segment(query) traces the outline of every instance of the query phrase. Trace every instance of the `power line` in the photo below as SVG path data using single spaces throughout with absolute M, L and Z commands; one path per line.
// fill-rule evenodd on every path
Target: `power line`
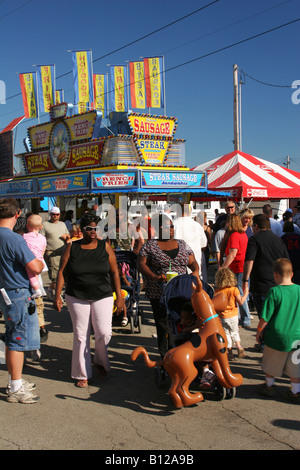
M 203 55 L 190 60 L 183 63 L 179 64 L 164 71 L 164 73 L 166 73 L 177 69 L 190 64 L 197 61 L 211 56 L 229 49 L 241 44 L 248 42 L 259 37 L 261 37 L 265 35 L 300 21 L 300 17 L 296 19 L 291 21 L 280 25 L 270 29 L 244 39 L 223 47 Z M 16 96 L 18 95 L 13 95 Z
M 227 29 L 249 20 L 276 8 L 280 7 L 294 0 L 285 0 L 285 1 L 275 5 L 269 8 L 262 10 L 251 15 L 243 18 L 237 21 L 231 23 L 215 30 L 207 33 L 196 38 L 192 40 L 186 42 L 167 50 L 162 54 L 165 54 L 171 52 L 195 42 L 208 37 L 212 35 L 223 31 Z
M 242 73 L 249 78 L 254 81 L 267 86 L 281 88 L 291 88 L 291 85 L 280 85 L 268 83 L 257 79 L 253 77 L 248 74 L 243 70 L 240 70 L 241 74 Z
M 167 24 L 147 34 L 116 49 L 92 61 L 93 63 L 109 56 L 126 48 L 143 40 L 144 39 L 149 37 L 175 24 L 182 21 L 187 18 L 219 2 L 221 0 L 215 0 L 210 3 L 205 5 L 198 9 Z M 60 75 L 56 79 L 62 78 L 72 73 L 72 70 Z M 16 97 L 21 95 L 21 92 L 6 98 L 8 100 Z M 28 0 L 31 1 L 33 0 Z
M 236 46 L 247 42 L 267 34 L 274 31 L 278 30 L 282 28 L 290 25 L 299 21 L 300 21 L 300 17 L 296 19 L 289 22 L 270 29 L 247 38 L 236 42 L 232 44 L 228 45 L 211 52 L 195 58 L 178 65 L 170 68 L 165 71 L 165 72 L 173 70 L 197 61 L 215 54 L 229 49 Z
M 22 8 L 33 1 L 34 0 L 28 0 L 28 1 L 18 7 L 17 7 L 8 13 L 4 15 L 3 14 L 0 18 L 0 20 L 5 18 L 10 15 Z
M 215 0 L 210 3 L 174 21 L 169 23 L 168 24 L 157 29 L 147 34 L 116 49 L 98 58 L 93 60 L 93 63 L 105 58 L 109 56 L 139 42 L 175 24 L 211 6 L 220 1 L 221 0 Z M 57 77 L 57 78 L 61 78 L 73 72 L 71 71 L 70 71 Z

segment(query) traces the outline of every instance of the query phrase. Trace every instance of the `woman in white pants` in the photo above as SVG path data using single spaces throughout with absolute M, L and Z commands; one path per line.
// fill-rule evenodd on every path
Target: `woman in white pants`
M 64 284 L 66 284 L 65 298 L 72 321 L 73 329 L 73 346 L 71 375 L 76 381 L 76 387 L 88 387 L 88 381 L 92 376 L 92 364 L 90 348 L 90 342 L 91 326 L 93 326 L 95 337 L 95 350 L 94 363 L 97 367 L 101 377 L 105 378 L 110 370 L 110 366 L 107 349 L 112 335 L 111 329 L 113 306 L 113 294 L 111 284 L 112 277 L 117 298 L 115 303 L 118 315 L 124 308 L 124 300 L 122 299 L 120 281 L 115 254 L 108 242 L 98 239 L 97 235 L 99 229 L 97 225 L 99 218 L 90 214 L 88 214 L 81 219 L 80 225 L 84 237 L 80 240 L 67 244 L 61 260 L 61 264 L 58 275 L 54 306 L 59 312 L 62 307 L 61 293 Z

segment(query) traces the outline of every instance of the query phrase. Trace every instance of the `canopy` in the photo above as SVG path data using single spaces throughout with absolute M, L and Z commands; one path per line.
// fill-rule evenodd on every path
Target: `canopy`
M 280 199 L 300 198 L 300 173 L 284 168 L 278 165 L 245 153 L 240 151 L 234 151 L 193 168 L 192 171 L 206 171 L 208 180 L 207 189 L 215 191 L 230 191 L 230 197 L 236 200 L 247 199 L 261 200 Z

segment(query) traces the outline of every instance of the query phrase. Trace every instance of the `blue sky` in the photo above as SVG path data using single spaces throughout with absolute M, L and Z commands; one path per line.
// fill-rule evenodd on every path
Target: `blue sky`
M 185 2 L 177 0 L 125 1 L 75 0 L 0 0 L 0 80 L 6 84 L 6 104 L 0 104 L 0 131 L 16 117 L 23 115 L 23 106 L 18 73 L 35 71 L 33 64 L 56 64 L 56 87 L 65 89 L 65 101 L 74 102 L 71 54 L 67 50 L 92 49 L 94 63 L 93 67 L 94 73 L 108 73 L 107 64 L 121 64 L 138 59 L 142 56 L 164 55 L 166 72 L 166 115 L 177 117 L 178 125 L 175 137 L 186 139 L 186 165 L 192 167 L 233 151 L 233 64 L 238 65 L 243 84 L 241 88 L 242 126 L 241 150 L 256 156 L 284 166 L 288 154 L 290 158 L 290 168 L 300 172 L 300 106 L 292 103 L 292 82 L 300 80 L 299 49 L 300 21 L 222 51 L 218 50 L 300 18 L 300 0 L 218 0 L 189 0 Z M 16 140 L 15 153 L 24 152 L 22 141 L 26 136 L 27 127 L 37 124 L 37 120 L 26 119 L 18 126 Z M 210 3 L 208 7 L 142 40 L 138 39 L 181 18 Z M 112 52 L 131 42 L 135 43 L 117 52 Z M 48 121 L 48 116 L 42 115 L 39 122 Z

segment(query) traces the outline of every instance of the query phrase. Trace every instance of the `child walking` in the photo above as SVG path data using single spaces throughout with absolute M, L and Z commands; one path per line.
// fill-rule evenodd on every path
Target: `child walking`
M 235 274 L 228 268 L 222 268 L 217 271 L 215 278 L 216 293 L 220 293 L 221 290 L 227 299 L 227 306 L 225 310 L 219 314 L 226 336 L 228 344 L 228 356 L 229 360 L 235 360 L 235 357 L 232 351 L 233 344 L 235 343 L 238 353 L 238 357 L 241 358 L 245 357 L 245 352 L 241 345 L 238 322 L 238 305 L 243 305 L 247 298 L 249 293 L 248 286 L 242 297 L 237 287 L 237 282 Z
M 257 334 L 256 338 L 258 342 L 264 337 L 264 347 L 262 363 L 262 369 L 265 373 L 265 382 L 259 393 L 269 397 L 275 396 L 275 377 L 281 377 L 284 373 L 289 377 L 291 385 L 290 389 L 284 393 L 283 398 L 293 403 L 300 403 L 300 355 L 297 349 L 300 345 L 300 285 L 292 284 L 293 271 L 291 261 L 285 258 L 275 260 L 273 273 L 276 286 L 270 289 L 267 295 L 257 329 Z

